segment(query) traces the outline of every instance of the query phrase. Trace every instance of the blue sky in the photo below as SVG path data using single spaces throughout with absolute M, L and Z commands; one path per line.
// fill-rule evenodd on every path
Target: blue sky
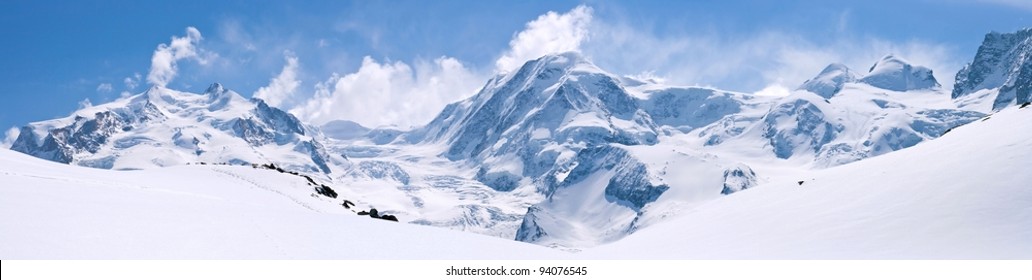
M 879 1 L 524 1 L 30 1 L 17 0 L 0 3 L 0 56 L 0 128 L 4 129 L 35 121 L 66 116 L 88 99 L 95 105 L 144 91 L 156 82 L 181 91 L 199 92 L 214 81 L 249 97 L 256 94 L 316 125 L 334 119 L 352 119 L 368 126 L 395 124 L 405 127 L 424 124 L 446 104 L 471 95 L 492 75 L 549 51 L 579 50 L 602 68 L 617 74 L 656 78 L 675 85 L 701 85 L 748 93 L 773 88 L 793 88 L 834 61 L 862 71 L 888 52 L 932 68 L 943 85 L 951 88 L 953 74 L 973 56 L 987 31 L 1011 32 L 1032 26 L 1032 1 L 1013 0 Z M 155 60 L 165 54 L 172 62 Z

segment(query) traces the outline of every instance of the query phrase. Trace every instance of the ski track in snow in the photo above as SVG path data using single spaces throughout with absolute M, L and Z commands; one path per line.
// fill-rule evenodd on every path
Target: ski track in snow
M 227 170 L 215 168 L 211 171 L 218 173 L 223 174 L 235 179 L 243 181 L 256 188 L 259 189 L 277 194 L 292 201 L 293 202 L 305 208 L 315 212 L 321 213 L 323 212 L 314 208 L 308 204 L 301 201 L 283 192 L 271 187 L 269 187 L 249 179 Z

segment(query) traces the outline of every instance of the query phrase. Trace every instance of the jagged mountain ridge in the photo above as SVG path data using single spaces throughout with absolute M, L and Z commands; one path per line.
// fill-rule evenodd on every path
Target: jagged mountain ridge
M 331 173 L 334 165 L 346 164 L 342 158 L 330 156 L 321 142 L 322 137 L 319 132 L 285 111 L 269 106 L 260 99 L 246 99 L 216 83 L 201 94 L 192 94 L 155 86 L 142 93 L 112 102 L 78 110 L 69 117 L 32 123 L 21 128 L 19 136 L 10 149 L 38 157 L 59 162 L 106 169 L 141 169 L 156 166 L 178 165 L 197 162 L 258 163 L 270 162 L 301 171 L 317 173 Z

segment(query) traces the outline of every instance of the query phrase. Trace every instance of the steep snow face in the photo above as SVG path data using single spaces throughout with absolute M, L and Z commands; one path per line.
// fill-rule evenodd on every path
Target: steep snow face
M 825 98 L 830 98 L 841 90 L 844 84 L 859 81 L 859 75 L 854 72 L 845 65 L 838 63 L 833 63 L 824 68 L 817 76 L 804 82 L 797 90 L 806 90 L 817 94 Z
M 547 201 L 529 209 L 523 224 L 516 235 L 516 239 L 525 242 L 540 242 L 550 239 L 557 239 L 544 244 L 573 241 L 587 244 L 607 242 L 623 236 L 633 225 L 634 218 L 646 204 L 656 201 L 669 187 L 650 175 L 646 166 L 623 149 L 608 145 L 588 148 L 580 151 L 569 170 L 556 170 L 545 179 Z M 617 220 L 615 225 L 611 222 L 588 223 L 596 218 L 584 217 L 588 209 L 598 209 L 610 221 Z M 540 217 L 546 213 L 548 217 Z M 570 235 L 576 235 L 574 239 Z
M 271 162 L 297 170 L 327 173 L 332 171 L 331 165 L 342 164 L 344 159 L 329 157 L 320 141 L 318 131 L 307 126 L 290 114 L 268 105 L 260 99 L 248 100 L 216 83 L 202 94 L 195 94 L 154 87 L 143 93 L 109 103 L 82 109 L 65 118 L 32 123 L 23 127 L 19 137 L 12 146 L 13 150 L 56 162 L 108 169 L 134 169 L 185 164 L 191 162 L 265 163 Z
M 656 125 L 663 127 L 670 127 L 680 132 L 685 133 L 715 122 L 726 116 L 738 113 L 742 111 L 743 104 L 755 98 L 750 95 L 720 91 L 706 88 L 684 87 L 667 87 L 665 88 L 643 90 L 644 99 L 640 101 L 641 107 L 649 114 Z
M 933 76 L 931 69 L 921 66 L 912 65 L 904 59 L 891 55 L 887 55 L 873 65 L 865 76 L 859 81 L 879 88 L 896 91 L 907 91 L 912 90 L 936 88 L 940 86 Z
M 986 35 L 973 60 L 958 72 L 952 96 L 961 107 L 977 110 L 984 112 L 997 111 L 1008 106 L 1032 101 L 1032 29 L 1026 29 L 1013 33 L 999 33 L 993 32 Z
M 689 149 L 663 143 L 650 146 L 645 145 L 629 146 L 613 144 L 582 149 L 568 164 L 554 170 L 540 180 L 547 199 L 529 208 L 516 235 L 516 240 L 535 243 L 551 247 L 579 249 L 616 241 L 640 229 L 654 224 L 691 206 L 720 196 L 722 186 L 721 173 L 724 169 L 722 161 L 712 155 L 698 153 Z
M 837 122 L 834 117 L 828 118 L 826 113 L 832 110 L 831 105 L 819 97 L 807 92 L 798 92 L 784 99 L 771 110 L 762 120 L 762 136 L 767 139 L 775 155 L 779 158 L 786 159 L 794 155 L 818 150 L 826 144 L 837 138 L 840 133 L 845 130 L 845 126 Z

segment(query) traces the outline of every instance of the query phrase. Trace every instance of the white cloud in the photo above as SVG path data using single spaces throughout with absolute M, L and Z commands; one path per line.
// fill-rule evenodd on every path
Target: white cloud
M 341 76 L 335 73 L 327 82 L 316 84 L 316 94 L 305 103 L 290 112 L 314 124 L 321 124 L 337 119 L 352 120 L 367 126 L 397 125 L 404 128 L 427 123 L 447 104 L 472 95 L 486 78 L 472 72 L 458 60 L 448 57 L 441 57 L 430 62 L 417 60 L 414 67 L 402 62 L 379 62 L 369 57 L 365 57 L 360 68 L 355 72 Z
M 790 89 L 784 86 L 779 83 L 775 83 L 768 86 L 754 93 L 755 95 L 762 96 L 767 96 L 782 97 L 787 96 L 791 93 Z
M 20 130 L 19 129 L 15 127 L 10 127 L 5 133 L 5 137 L 4 135 L 3 141 L 0 145 L 4 148 L 10 148 L 11 146 L 20 134 Z
M 297 89 L 301 83 L 297 78 L 298 66 L 298 58 L 291 52 L 287 51 L 283 53 L 286 62 L 280 74 L 270 80 L 269 85 L 258 89 L 252 96 L 265 100 L 271 106 L 279 107 L 294 96 Z
M 228 44 L 240 47 L 244 50 L 249 51 L 256 51 L 257 47 L 255 43 L 255 38 L 245 29 L 243 24 L 239 20 L 233 19 L 223 19 L 217 29 L 217 35 L 221 41 L 228 43 Z
M 177 75 L 178 68 L 177 64 L 179 60 L 192 59 L 203 65 L 206 64 L 211 55 L 206 53 L 198 48 L 197 45 L 203 38 L 199 30 L 193 27 L 186 28 L 186 36 L 182 37 L 172 37 L 170 44 L 160 44 L 152 55 L 150 71 L 147 76 L 147 81 L 153 85 L 164 87 Z
M 102 83 L 97 86 L 96 91 L 102 93 L 107 93 L 112 91 L 113 89 L 112 85 L 109 83 Z
M 665 84 L 667 79 L 664 77 L 658 75 L 653 71 L 645 71 L 635 74 L 625 75 L 630 78 L 642 81 L 659 84 Z
M 560 14 L 551 11 L 526 24 L 525 29 L 516 34 L 509 43 L 510 47 L 496 62 L 496 70 L 500 72 L 507 72 L 515 70 L 527 61 L 552 53 L 580 50 L 581 43 L 588 39 L 588 27 L 592 19 L 592 8 L 581 5 L 564 14 Z

